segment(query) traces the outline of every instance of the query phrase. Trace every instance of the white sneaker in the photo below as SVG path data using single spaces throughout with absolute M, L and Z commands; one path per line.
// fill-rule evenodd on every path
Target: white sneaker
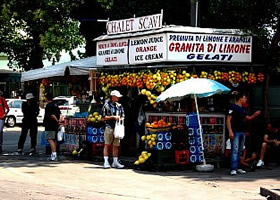
M 259 160 L 256 166 L 259 167 L 260 167 L 264 166 L 264 162 L 261 160 Z
M 124 165 L 123 165 L 118 162 L 113 162 L 112 167 L 115 168 L 120 169 L 124 168 Z
M 58 161 L 57 157 L 52 155 L 48 158 L 48 161 Z
M 54 161 L 58 161 L 57 158 L 53 158 L 49 157 L 47 160 L 51 162 Z
M 237 172 L 240 174 L 245 174 L 246 172 L 246 171 L 242 169 L 238 169 Z
M 237 174 L 237 171 L 235 170 L 231 170 L 230 175 L 232 175 L 232 176 Z
M 105 162 L 104 165 L 104 169 L 108 169 L 111 168 L 110 164 L 107 162 Z

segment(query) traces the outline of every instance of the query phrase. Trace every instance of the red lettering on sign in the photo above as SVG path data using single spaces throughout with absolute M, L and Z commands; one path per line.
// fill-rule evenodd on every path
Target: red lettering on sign
M 106 59 L 105 57 L 105 62 L 116 62 L 117 61 L 117 57 L 107 57 Z

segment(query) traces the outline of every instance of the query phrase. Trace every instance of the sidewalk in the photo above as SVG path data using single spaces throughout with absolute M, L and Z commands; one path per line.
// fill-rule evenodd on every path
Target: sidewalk
M 158 165 L 155 169 L 151 168 L 147 170 L 141 170 L 141 168 L 135 168 L 134 163 L 137 157 L 131 157 L 121 156 L 120 159 L 125 166 L 128 171 L 132 169 L 136 174 L 151 175 L 158 175 L 166 177 L 183 177 L 184 181 L 190 182 L 197 181 L 205 184 L 210 188 L 219 188 L 223 190 L 227 190 L 239 193 L 239 196 L 241 192 L 239 188 L 242 188 L 242 191 L 245 195 L 243 199 L 246 199 L 246 192 L 250 193 L 253 190 L 257 190 L 265 196 L 271 195 L 271 199 L 279 199 L 280 182 L 280 166 L 272 163 L 265 167 L 243 175 L 231 176 L 230 177 L 228 168 L 215 168 L 213 172 L 205 173 L 195 171 L 194 167 L 187 165 L 183 166 L 165 165 Z M 38 145 L 37 150 L 38 153 L 34 156 L 22 155 L 24 156 L 13 156 L 9 154 L 17 150 L 17 143 L 20 131 L 19 127 L 11 129 L 10 128 L 5 131 L 4 138 L 3 155 L 0 156 L 0 163 L 14 163 L 12 162 L 21 163 L 17 165 L 29 165 L 26 163 L 46 163 L 47 156 L 45 153 L 45 147 Z M 62 146 L 59 156 L 59 163 L 83 163 L 97 166 L 102 169 L 103 160 L 102 156 L 92 156 L 88 158 L 82 157 L 75 157 Z M 30 138 L 27 137 L 25 148 L 25 152 L 28 151 Z M 261 197 L 259 198 L 250 198 L 253 199 L 266 199 Z M 40 138 L 40 130 L 37 138 Z M 102 170 L 102 174 L 107 172 Z M 123 174 L 123 171 L 119 172 Z

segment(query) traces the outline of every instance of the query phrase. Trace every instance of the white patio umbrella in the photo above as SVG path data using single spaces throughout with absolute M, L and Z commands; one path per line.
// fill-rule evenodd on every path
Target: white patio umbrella
M 202 136 L 202 129 L 200 121 L 199 112 L 197 101 L 197 97 L 202 98 L 211 96 L 215 94 L 225 94 L 227 93 L 231 90 L 219 82 L 210 79 L 202 78 L 192 78 L 185 81 L 176 84 L 172 86 L 165 91 L 160 95 L 158 96 L 156 100 L 157 102 L 166 100 L 171 101 L 177 101 L 182 99 L 190 95 L 193 95 L 195 102 L 197 115 L 199 126 L 200 138 L 202 142 L 203 156 L 203 165 L 199 166 L 197 166 L 197 170 L 200 171 L 209 171 L 213 170 L 213 166 L 209 165 L 206 164 L 206 161 L 204 155 L 204 150 Z

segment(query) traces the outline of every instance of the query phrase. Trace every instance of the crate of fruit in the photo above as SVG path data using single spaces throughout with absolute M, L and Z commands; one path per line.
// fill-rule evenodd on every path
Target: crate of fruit
M 152 133 L 160 132 L 165 131 L 169 131 L 171 129 L 171 125 L 173 125 L 169 122 L 170 123 L 165 122 L 162 118 L 161 120 L 152 122 L 153 123 L 146 123 L 146 127 L 149 132 Z
M 87 119 L 88 125 L 90 125 L 96 127 L 102 127 L 104 124 L 102 120 L 102 116 L 97 112 L 93 112 L 95 113 L 90 114 Z

